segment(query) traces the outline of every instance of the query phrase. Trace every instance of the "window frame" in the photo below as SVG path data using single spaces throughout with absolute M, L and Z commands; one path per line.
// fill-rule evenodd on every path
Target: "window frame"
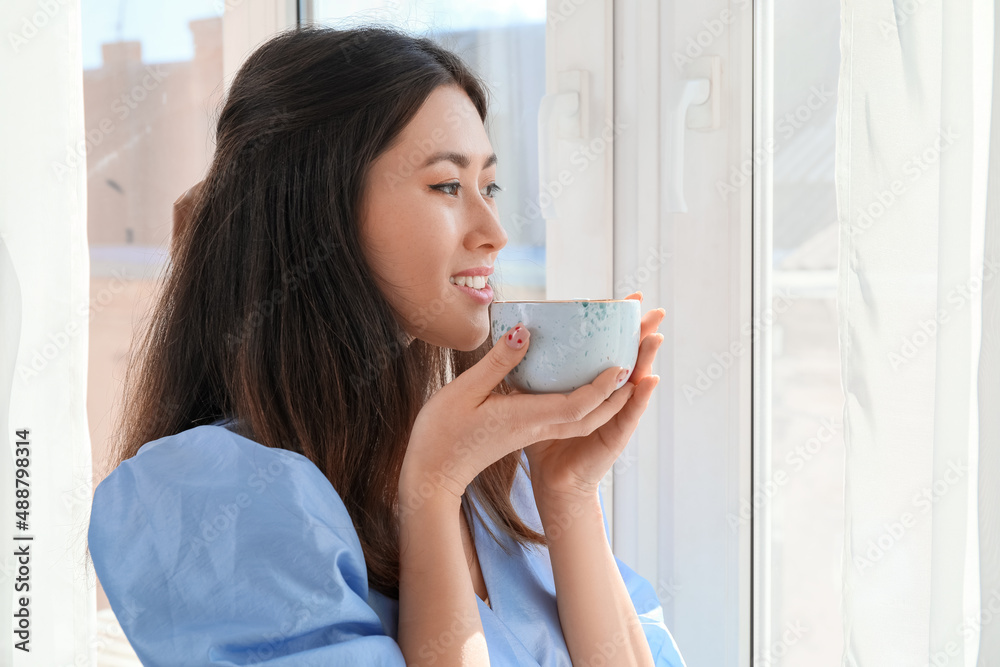
M 641 285 L 645 310 L 661 306 L 668 312 L 659 330 L 665 337 L 652 370 L 662 378 L 628 448 L 613 473 L 614 552 L 654 586 L 664 608 L 664 618 L 688 664 L 750 665 L 767 637 L 768 518 L 751 506 L 749 517 L 732 528 L 727 519 L 740 517 L 742 499 L 751 500 L 755 482 L 767 478 L 768 416 L 755 411 L 754 397 L 769 397 L 770 331 L 766 326 L 749 338 L 741 332 L 759 319 L 768 295 L 769 209 L 767 172 L 754 163 L 749 184 L 722 201 L 716 192 L 761 140 L 770 102 L 758 85 L 769 57 L 769 3 L 744 0 L 708 0 L 702 3 L 619 0 L 615 4 L 615 115 L 629 127 L 615 145 L 615 285 L 638 276 L 651 248 L 672 253 L 653 278 Z M 681 79 L 701 77 L 699 57 L 719 56 L 722 77 L 709 94 L 721 94 L 721 126 L 713 130 L 686 129 L 683 166 L 688 212 L 676 212 L 668 193 L 675 163 L 672 131 Z M 691 368 L 709 369 L 714 356 L 738 340 L 744 349 L 721 376 L 692 404 L 685 400 L 684 389 L 693 380 Z M 711 39 L 699 42 L 693 62 L 680 65 L 675 58 L 708 29 Z M 724 30 L 712 33 L 708 24 L 719 18 L 728 19 Z M 614 296 L 621 299 L 634 289 L 628 288 Z
M 685 4 L 655 0 L 547 0 L 546 51 L 546 95 L 560 93 L 560 72 L 585 70 L 589 74 L 583 139 L 559 141 L 548 165 L 558 173 L 583 141 L 593 141 L 609 123 L 616 130 L 601 158 L 558 196 L 559 217 L 546 221 L 546 298 L 621 298 L 641 288 L 644 311 L 661 306 L 668 312 L 659 330 L 666 336 L 652 370 L 663 378 L 624 453 L 601 484 L 615 555 L 653 585 L 664 608 L 664 618 L 688 663 L 750 666 L 769 636 L 769 520 L 766 503 L 733 529 L 725 519 L 740 516 L 741 506 L 769 476 L 770 326 L 761 326 L 749 340 L 740 331 L 767 312 L 770 290 L 770 161 L 754 164 L 750 184 L 724 202 L 716 196 L 716 185 L 767 139 L 763 129 L 770 126 L 771 1 L 719 0 Z M 670 113 L 681 75 L 672 59 L 709 20 L 726 12 L 734 20 L 700 55 L 718 55 L 724 64 L 721 82 L 722 124 L 716 131 L 687 130 L 684 173 L 690 213 L 673 213 L 665 191 L 671 168 Z M 747 348 L 692 412 L 682 394 L 690 375 L 678 362 L 689 356 L 705 363 L 736 340 Z M 268 0 L 251 15 L 246 2 L 236 7 L 246 14 L 227 42 L 227 53 L 246 53 L 261 40 L 262 25 L 275 26 L 274 17 L 288 16 L 292 0 Z M 689 238 L 695 225 L 707 225 L 699 244 L 655 262 L 654 278 L 636 283 L 651 249 L 675 248 L 674 238 Z M 312 0 L 295 3 L 296 18 L 304 23 L 312 19 Z M 721 250 L 728 271 L 709 271 Z M 717 434 L 719 442 L 706 461 L 705 441 Z M 675 275 L 675 264 L 682 263 L 702 270 Z M 713 312 L 692 311 L 699 304 L 717 304 Z M 690 479 L 692 469 L 700 474 L 700 485 Z M 678 324 L 690 312 L 699 318 Z

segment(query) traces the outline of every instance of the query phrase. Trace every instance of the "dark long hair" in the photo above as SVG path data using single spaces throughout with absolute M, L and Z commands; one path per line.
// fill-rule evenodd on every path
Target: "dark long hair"
M 417 339 L 408 345 L 400 316 L 380 291 L 359 241 L 359 210 L 370 164 L 388 148 L 436 86 L 457 85 L 467 93 L 485 124 L 488 104 L 486 87 L 457 56 L 430 41 L 378 25 L 345 30 L 311 26 L 286 30 L 259 47 L 238 70 L 218 119 L 214 159 L 186 225 L 173 243 L 171 260 L 145 334 L 138 339 L 127 370 L 121 420 L 116 426 L 107 471 L 134 455 L 143 444 L 224 417 L 236 417 L 238 432 L 266 446 L 293 450 L 307 457 L 325 474 L 346 505 L 362 545 L 371 588 L 398 600 L 398 481 L 408 439 L 417 413 L 432 393 L 484 357 L 492 341 L 470 352 L 440 348 Z M 473 493 L 498 527 L 520 545 L 545 544 L 545 536 L 523 524 L 509 498 L 521 456 L 518 450 L 482 471 L 463 496 L 463 510 L 471 521 L 468 493 Z M 505 381 L 497 391 L 511 392 Z

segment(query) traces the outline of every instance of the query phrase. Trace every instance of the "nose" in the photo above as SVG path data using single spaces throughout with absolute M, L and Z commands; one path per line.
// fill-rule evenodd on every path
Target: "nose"
M 467 247 L 471 250 L 476 250 L 486 246 L 490 246 L 490 251 L 495 253 L 502 249 L 508 243 L 508 234 L 501 224 L 495 205 L 491 205 L 484 196 L 480 194 L 471 205 L 472 209 L 469 213 L 470 229 L 466 237 Z

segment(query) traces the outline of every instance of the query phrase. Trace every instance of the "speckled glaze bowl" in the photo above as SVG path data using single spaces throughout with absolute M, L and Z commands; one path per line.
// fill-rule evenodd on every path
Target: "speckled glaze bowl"
M 634 369 L 640 343 L 641 304 L 637 299 L 616 300 L 518 301 L 493 301 L 489 307 L 493 345 L 520 321 L 530 332 L 530 341 L 524 358 L 505 378 L 519 392 L 532 394 L 567 393 L 594 381 L 599 374 L 609 368 L 620 366 L 629 369 L 629 373 L 619 386 L 623 386 Z

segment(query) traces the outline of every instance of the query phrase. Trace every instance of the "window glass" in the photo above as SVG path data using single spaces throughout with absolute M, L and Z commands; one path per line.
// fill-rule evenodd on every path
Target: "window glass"
M 212 121 L 223 92 L 222 30 L 221 3 L 214 0 L 187 0 L 169 3 L 125 3 L 106 0 L 81 0 L 86 144 L 78 156 L 86 158 L 88 235 L 91 264 L 91 308 L 87 402 L 96 486 L 103 468 L 112 427 L 117 420 L 127 356 L 134 331 L 138 331 L 155 294 L 156 281 L 164 267 L 171 236 L 173 201 L 204 176 L 214 149 Z M 103 629 L 111 609 L 98 581 L 98 608 Z
M 843 393 L 841 388 L 836 305 L 838 233 L 834 172 L 837 89 L 840 60 L 840 3 L 835 0 L 774 0 L 774 43 L 773 266 L 772 433 L 772 491 L 757 492 L 754 499 L 768 501 L 772 510 L 772 632 L 766 652 L 786 667 L 807 667 L 826 663 L 842 653 L 843 642 L 840 610 L 844 521 Z

